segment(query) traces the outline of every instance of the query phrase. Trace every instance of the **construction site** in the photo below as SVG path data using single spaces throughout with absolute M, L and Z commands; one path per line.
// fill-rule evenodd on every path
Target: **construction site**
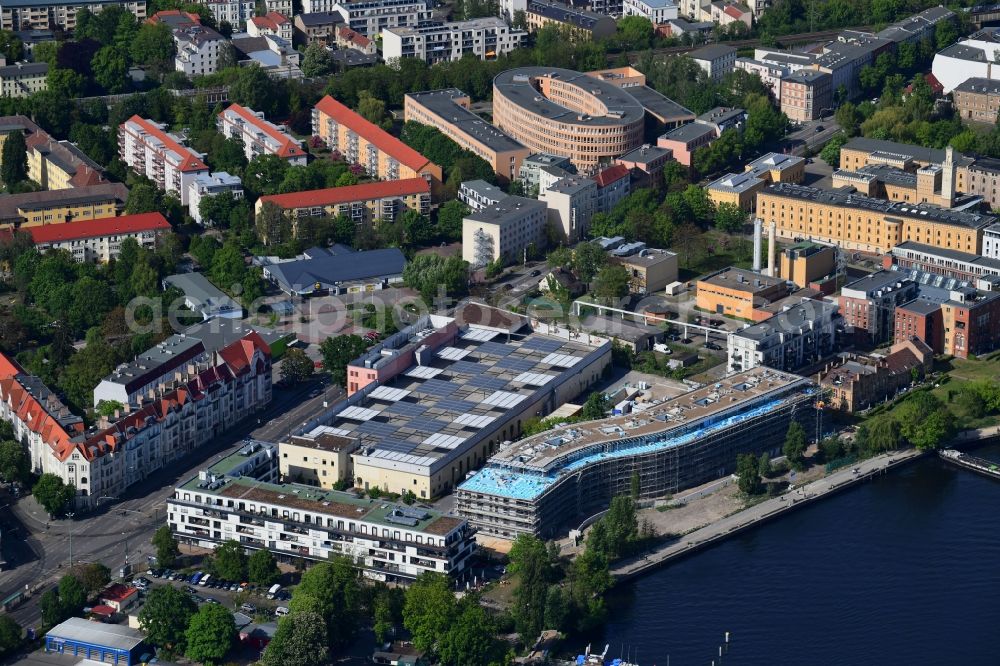
M 633 413 L 561 427 L 511 444 L 491 457 L 487 465 L 457 487 L 457 511 L 484 534 L 511 540 L 523 533 L 549 538 L 576 527 L 583 520 L 606 509 L 613 497 L 633 492 L 633 477 L 638 475 L 639 499 L 654 499 L 719 478 L 734 471 L 738 453 L 777 453 L 783 444 L 790 421 L 797 420 L 810 430 L 813 426 L 816 387 L 809 379 L 759 366 L 671 399 L 634 402 Z

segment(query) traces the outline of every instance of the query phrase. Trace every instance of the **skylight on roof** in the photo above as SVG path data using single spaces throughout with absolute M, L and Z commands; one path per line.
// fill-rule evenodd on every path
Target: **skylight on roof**
M 450 449 L 454 449 L 468 438 L 439 433 L 435 433 L 426 438 L 422 443 L 436 447 Z
M 355 406 L 351 406 L 336 415 L 340 418 L 342 418 L 359 421 L 368 421 L 378 415 L 380 411 L 372 409 Z
M 497 390 L 481 402 L 481 404 L 503 408 L 509 408 L 514 406 L 525 400 L 527 396 L 501 390 Z
M 478 429 L 484 427 L 495 420 L 495 417 L 484 415 L 466 414 L 461 415 L 453 422 L 458 425 L 474 427 Z
M 437 356 L 443 359 L 454 361 L 462 359 L 470 353 L 469 350 L 452 347 L 445 347 L 437 352 Z
M 473 328 L 469 327 L 461 336 L 463 339 L 480 342 L 484 342 L 489 341 L 496 337 L 500 333 L 497 331 L 479 328 Z
M 581 358 L 565 354 L 555 353 L 551 353 L 542 359 L 542 363 L 562 367 L 572 367 L 581 361 Z
M 408 369 L 404 374 L 407 376 L 423 379 L 427 379 L 432 378 L 443 372 L 442 368 L 437 368 L 426 366 L 415 366 Z
M 553 380 L 556 376 L 542 373 L 528 372 L 523 372 L 513 379 L 516 382 L 536 386 L 542 386 Z
M 410 394 L 410 390 L 385 386 L 379 386 L 369 394 L 369 398 L 384 400 L 391 402 L 395 402 Z

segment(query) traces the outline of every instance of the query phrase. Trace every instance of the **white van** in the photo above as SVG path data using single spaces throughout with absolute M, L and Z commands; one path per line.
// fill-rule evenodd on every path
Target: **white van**
M 275 610 L 275 617 L 282 617 L 287 616 L 290 612 L 288 608 L 279 606 Z
M 281 584 L 274 584 L 268 591 L 266 599 L 272 600 L 275 599 L 277 595 L 281 589 Z
M 199 586 L 206 586 L 211 578 L 211 574 L 207 574 L 201 578 L 198 583 Z

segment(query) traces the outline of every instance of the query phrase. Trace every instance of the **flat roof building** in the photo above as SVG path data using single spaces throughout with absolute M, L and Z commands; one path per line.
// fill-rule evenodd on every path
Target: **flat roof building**
M 743 211 L 751 212 L 755 209 L 757 194 L 769 184 L 778 182 L 801 183 L 805 173 L 805 158 L 779 153 L 768 153 L 746 165 L 745 171 L 741 173 L 729 173 L 706 186 L 707 193 L 715 204 L 729 203 L 737 206 Z
M 261 262 L 263 277 L 278 286 L 285 294 L 302 296 L 325 293 L 340 294 L 379 290 L 402 281 L 402 275 L 406 262 L 405 258 L 399 248 L 390 248 L 356 252 L 334 252 L 321 248 L 310 248 L 298 259 Z
M 428 499 L 445 495 L 506 442 L 519 437 L 527 419 L 546 415 L 597 382 L 610 361 L 611 343 L 603 339 L 590 345 L 584 340 L 548 335 L 532 329 L 525 317 L 470 301 L 457 309 L 454 318 L 424 314 L 416 323 L 378 345 L 348 365 L 348 400 L 307 423 L 296 435 L 312 431 L 318 426 L 329 426 L 331 434 L 360 440 L 360 449 L 351 456 L 356 487 L 377 487 L 390 492 L 413 491 L 419 499 Z
M 11 31 L 62 29 L 70 32 L 75 29 L 78 11 L 85 7 L 95 13 L 104 7 L 113 6 L 121 7 L 132 14 L 138 23 L 146 20 L 147 0 L 89 0 L 85 3 L 75 0 L 5 0 L 0 6 L 0 29 Z
M 517 260 L 532 246 L 543 250 L 547 244 L 547 206 L 545 202 L 518 196 L 509 196 L 493 204 L 472 212 L 463 219 L 462 236 L 462 257 L 475 269 L 481 268 L 501 258 L 506 262 Z
M 883 254 L 899 243 L 909 240 L 945 248 L 978 254 L 981 248 L 984 229 L 998 220 L 994 216 L 914 204 L 881 200 L 841 190 L 832 191 L 786 183 L 769 185 L 759 193 L 757 199 L 757 213 L 765 226 L 774 224 L 780 237 L 800 237 L 838 245 L 844 249 Z
M 726 74 L 735 69 L 737 50 L 731 46 L 720 44 L 713 44 L 696 49 L 686 55 L 696 62 L 705 72 L 710 80 L 719 81 Z
M 785 371 L 795 371 L 806 366 L 820 362 L 837 351 L 837 325 L 839 321 L 837 305 L 810 298 L 802 298 L 798 304 L 786 306 L 784 310 L 763 321 L 727 335 L 728 370 L 734 373 L 762 366 Z
M 408 122 L 413 121 L 436 128 L 462 148 L 471 152 L 485 160 L 503 181 L 510 182 L 518 177 L 521 163 L 531 152 L 527 147 L 484 120 L 470 110 L 471 98 L 463 92 L 454 88 L 440 90 L 408 93 L 404 97 L 404 119 Z
M 72 617 L 52 628 L 45 634 L 45 652 L 55 652 L 98 662 L 111 663 L 120 666 L 130 666 L 140 663 L 139 659 L 146 648 L 144 635 L 139 631 L 125 626 L 92 621 L 77 617 Z
M 609 37 L 616 32 L 616 21 L 610 16 L 580 8 L 552 0 L 528 0 L 525 11 L 527 28 L 531 32 L 535 32 L 547 25 L 566 26 L 574 41 L 595 41 Z
M 510 196 L 498 187 L 483 180 L 475 180 L 462 182 L 457 193 L 458 199 L 466 204 L 471 211 L 478 211 L 489 206 L 494 205 Z
M 507 54 L 520 47 L 528 33 L 511 27 L 500 17 L 483 17 L 469 20 L 434 24 L 388 28 L 382 30 L 382 56 L 387 62 L 398 58 L 416 58 L 431 64 L 458 60 L 472 54 L 482 60 L 492 60 Z
M 664 290 L 668 284 L 678 281 L 678 261 L 677 254 L 671 251 L 654 249 L 642 249 L 638 253 L 616 260 L 627 270 L 629 277 L 629 289 L 631 293 L 641 295 L 651 294 Z
M 699 279 L 696 284 L 696 306 L 703 311 L 751 321 L 757 321 L 756 309 L 785 297 L 789 292 L 785 280 L 734 267 L 728 267 Z
M 216 317 L 236 319 L 242 318 L 243 310 L 240 304 L 212 284 L 203 273 L 181 273 L 164 277 L 163 281 L 164 289 L 175 288 L 183 293 L 186 307 L 200 314 L 206 320 Z
M 708 482 L 733 471 L 738 453 L 774 453 L 782 446 L 790 421 L 806 421 L 814 411 L 805 407 L 813 401 L 813 386 L 807 379 L 766 368 L 755 368 L 628 415 L 569 425 L 518 441 L 495 454 L 484 468 L 463 482 L 457 492 L 458 512 L 483 533 L 512 540 L 522 533 L 551 538 L 578 524 L 580 519 L 605 510 L 613 497 L 629 493 L 634 475 L 640 476 L 640 499 L 650 499 Z
M 95 185 L 74 188 L 12 194 L 0 198 L 0 225 L 8 225 L 12 227 L 28 227 L 46 224 L 58 224 L 73 221 L 98 219 L 117 216 L 124 208 L 130 190 L 122 183 L 103 183 Z
M 644 129 L 644 110 L 641 104 L 624 89 L 586 74 L 559 68 L 526 67 L 504 71 L 494 79 L 494 124 L 533 152 L 569 157 L 579 171 L 587 174 L 642 145 Z
M 896 269 L 902 272 L 919 271 L 969 283 L 982 290 L 997 290 L 1000 283 L 1000 259 L 988 256 L 984 250 L 984 256 L 953 250 L 942 249 L 929 245 L 907 241 L 892 248 L 887 256 L 883 258 L 883 269 Z M 988 235 L 984 239 L 984 246 L 987 241 Z M 986 228 L 989 235 L 990 228 Z
M 172 497 L 167 500 L 167 522 L 178 541 L 212 549 L 228 540 L 237 540 L 247 550 L 267 549 L 281 562 L 291 562 L 303 560 L 326 561 L 335 556 L 348 556 L 369 580 L 408 583 L 427 571 L 456 576 L 464 571 L 475 548 L 473 534 L 464 519 L 445 515 L 421 505 L 408 506 L 383 500 L 360 499 L 352 493 L 339 492 L 302 484 L 272 482 L 277 468 L 273 445 L 251 441 L 239 450 L 177 486 Z

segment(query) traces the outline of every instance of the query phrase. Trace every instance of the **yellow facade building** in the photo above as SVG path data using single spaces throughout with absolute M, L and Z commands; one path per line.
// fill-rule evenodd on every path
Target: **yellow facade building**
M 805 158 L 779 153 L 769 153 L 748 164 L 744 172 L 739 174 L 729 173 L 705 187 L 708 195 L 717 206 L 723 203 L 732 204 L 747 212 L 752 212 L 755 207 L 757 194 L 770 183 L 801 183 L 804 177 Z
M 346 437 L 330 432 L 328 428 L 320 428 L 300 436 L 291 437 L 289 441 L 279 443 L 279 471 L 283 480 L 317 486 L 326 489 L 334 489 L 338 482 L 352 480 L 351 454 L 359 447 L 359 441 L 355 438 Z
M 756 206 L 758 216 L 766 227 L 774 224 L 779 238 L 805 238 L 838 245 L 843 249 L 880 254 L 905 241 L 913 241 L 940 248 L 980 254 L 984 228 L 998 220 L 992 216 L 875 199 L 846 190 L 832 191 L 798 185 L 782 183 L 769 186 L 758 194 Z
M 26 227 L 63 223 L 73 221 L 97 219 L 117 216 L 123 209 L 128 197 L 128 188 L 120 183 L 106 183 L 102 184 L 78 188 L 24 193 L 0 197 L 0 225 L 9 228 L 17 226 Z

